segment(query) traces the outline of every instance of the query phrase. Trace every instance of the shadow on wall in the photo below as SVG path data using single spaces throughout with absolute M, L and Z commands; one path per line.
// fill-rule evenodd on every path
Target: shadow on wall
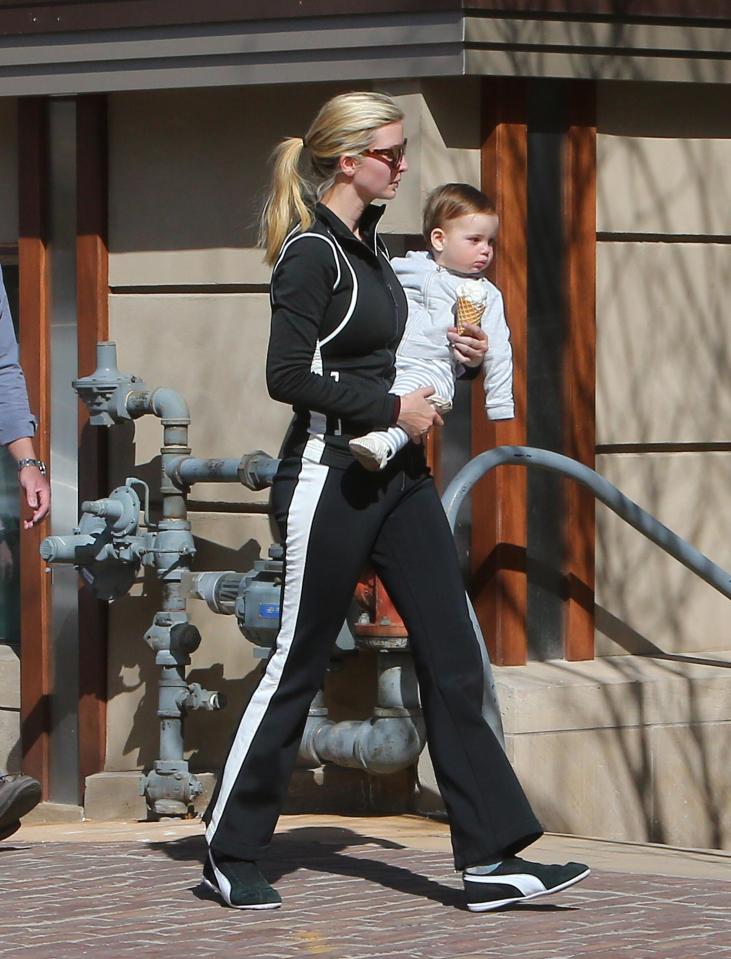
M 586 675 L 594 678 L 593 696 L 586 696 L 586 687 L 571 690 L 584 703 L 573 712 L 574 728 L 522 734 L 513 740 L 528 739 L 528 749 L 517 751 L 532 758 L 531 767 L 518 770 L 544 824 L 549 831 L 704 848 L 731 848 L 731 774 L 731 727 L 728 704 L 731 659 L 712 661 L 657 653 L 650 664 L 630 657 L 614 657 L 601 661 L 602 673 L 593 672 L 587 663 Z M 582 664 L 553 661 L 557 681 L 582 674 Z M 547 756 L 540 757 L 542 737 L 555 741 Z
M 631 799 L 635 807 L 642 810 L 647 838 L 655 843 L 677 842 L 678 797 L 692 809 L 693 822 L 691 839 L 681 837 L 680 841 L 709 848 L 727 848 L 731 846 L 731 818 L 728 813 L 731 796 L 731 725 L 727 722 L 731 717 L 728 707 L 716 716 L 709 714 L 708 702 L 713 696 L 714 679 L 707 676 L 694 682 L 692 666 L 711 666 L 719 680 L 726 679 L 731 669 L 731 651 L 724 657 L 712 658 L 663 650 L 609 611 L 596 606 L 596 628 L 612 639 L 629 653 L 656 660 L 659 669 L 680 686 L 683 708 L 679 719 L 683 729 L 640 724 L 640 750 L 633 755 L 629 749 L 623 778 L 632 785 Z M 645 700 L 656 692 L 650 685 L 635 683 L 632 689 L 640 718 L 645 715 Z M 614 657 L 605 661 L 620 675 L 633 674 L 633 664 Z M 616 724 L 626 723 L 626 711 L 613 708 Z M 656 741 L 661 735 L 669 739 L 663 750 Z M 728 686 L 721 691 L 722 702 L 728 702 Z M 672 663 L 688 665 L 689 670 L 675 669 Z M 605 699 L 611 708 L 611 698 L 606 690 Z
M 159 668 L 155 663 L 154 654 L 142 637 L 160 606 L 160 585 L 151 571 L 145 570 L 140 594 L 126 596 L 115 602 L 113 610 L 113 640 L 109 652 L 108 695 L 110 703 L 123 694 L 133 694 L 129 731 L 121 752 L 134 767 L 149 768 L 158 756 L 159 722 L 157 717 Z M 249 696 L 258 675 L 258 665 L 232 680 L 225 677 L 223 663 L 215 661 L 218 655 L 229 659 L 230 647 L 221 647 L 222 642 L 233 642 L 246 649 L 250 644 L 238 632 L 231 617 L 221 617 L 209 612 L 201 602 L 193 600 L 189 605 L 190 618 L 201 630 L 202 642 L 187 673 L 188 682 L 198 682 L 206 688 L 223 692 L 227 702 L 225 709 L 216 712 L 194 711 L 187 716 L 185 730 L 186 753 L 192 749 L 191 769 L 213 768 L 221 764 L 236 720 Z M 205 568 L 247 571 L 260 556 L 259 544 L 251 539 L 238 550 L 227 549 L 220 544 L 196 539 L 197 554 L 207 560 Z M 196 666 L 196 658 L 209 664 L 204 667 Z
M 731 194 L 727 173 L 731 128 L 724 87 L 683 84 L 599 84 L 597 206 L 599 237 L 597 289 L 597 417 L 600 472 L 723 568 L 731 569 L 731 518 L 724 508 L 731 471 L 731 390 L 731 332 L 728 321 L 728 302 L 731 291 L 731 249 L 729 245 Z M 597 619 L 599 651 L 613 653 L 641 634 L 666 650 L 677 653 L 731 648 L 728 602 L 600 507 L 597 514 L 598 602 L 608 611 Z
M 237 249 L 255 247 L 259 216 L 265 195 L 271 150 L 283 137 L 304 135 L 307 125 L 327 98 L 362 85 L 325 83 L 284 88 L 280 85 L 238 89 L 150 91 L 112 94 L 110 98 L 110 155 L 115 158 L 110 173 L 110 254 L 182 250 Z

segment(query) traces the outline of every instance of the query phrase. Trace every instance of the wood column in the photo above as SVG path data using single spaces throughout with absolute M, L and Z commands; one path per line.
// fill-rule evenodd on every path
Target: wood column
M 108 339 L 108 270 L 107 225 L 108 201 L 107 98 L 103 95 L 90 95 L 77 98 L 77 325 L 78 375 L 85 376 L 96 370 L 96 342 Z M 88 588 L 79 587 L 79 768 L 82 793 L 86 777 L 104 769 L 106 748 L 107 654 L 107 606 L 95 598 Z M 107 430 L 89 426 L 87 408 L 79 402 L 79 502 L 107 495 Z
M 596 146 L 595 85 L 592 81 L 571 83 L 568 99 L 568 125 L 566 138 L 564 172 L 564 207 L 566 270 L 565 278 L 567 331 L 563 370 L 564 441 L 566 454 L 591 468 L 595 466 L 596 304 Z M 595 501 L 592 494 L 574 482 L 564 480 L 564 568 L 566 595 L 564 654 L 567 660 L 586 660 L 594 657 Z
M 484 413 L 484 389 L 480 377 L 473 384 L 472 415 L 472 456 L 499 445 L 526 443 L 527 353 L 527 138 L 525 82 L 519 79 L 504 78 L 482 80 L 482 111 L 483 125 L 481 167 L 482 190 L 495 201 L 501 224 L 492 279 L 502 292 L 512 336 L 516 414 L 513 420 L 489 422 Z M 527 529 L 527 478 L 525 469 L 501 468 L 492 471 L 474 487 L 472 498 L 472 546 L 473 602 L 494 663 L 498 665 L 519 665 L 526 661 L 527 646 L 526 635 L 527 590 L 526 563 Z
M 46 462 L 50 462 L 50 299 L 48 249 L 48 149 L 47 102 L 45 98 L 20 99 L 18 106 L 19 286 L 20 360 L 27 382 L 30 404 L 39 421 L 39 427 L 35 440 L 36 454 Z M 21 636 L 21 729 L 24 771 L 41 781 L 44 799 L 48 797 L 50 748 L 49 737 L 49 700 L 52 680 L 50 638 L 50 578 L 39 555 L 39 544 L 49 531 L 50 523 L 46 520 L 31 530 L 20 532 Z M 21 506 L 21 515 L 27 515 L 27 506 Z

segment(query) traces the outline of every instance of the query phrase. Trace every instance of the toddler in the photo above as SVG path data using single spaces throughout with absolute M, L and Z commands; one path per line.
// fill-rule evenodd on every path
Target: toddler
M 457 183 L 440 186 L 428 196 L 424 211 L 423 232 L 428 248 L 427 252 L 412 252 L 392 260 L 392 266 L 406 292 L 409 308 L 406 330 L 396 355 L 396 376 L 391 392 L 402 396 L 422 387 L 434 387 L 435 394 L 427 398 L 441 414 L 451 408 L 456 379 L 464 369 L 454 356 L 447 332 L 456 326 L 459 333 L 467 323 L 481 325 L 488 337 L 488 349 L 483 362 L 487 417 L 494 420 L 512 418 L 514 414 L 512 391 L 512 354 L 501 293 L 483 276 L 493 259 L 498 220 L 493 204 L 483 193 L 470 185 Z M 350 441 L 349 445 L 356 459 L 369 471 L 382 470 L 394 454 L 408 443 L 409 437 L 402 428 L 393 427 L 383 431 L 374 431 Z

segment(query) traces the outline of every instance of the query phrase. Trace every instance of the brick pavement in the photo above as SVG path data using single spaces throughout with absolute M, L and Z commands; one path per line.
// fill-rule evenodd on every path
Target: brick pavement
M 2 906 L 0 957 L 19 959 L 57 959 L 145 957 L 235 957 L 239 959 L 441 959 L 573 959 L 580 956 L 601 959 L 693 959 L 731 957 L 731 883 L 707 878 L 595 872 L 590 879 L 555 898 L 494 913 L 472 915 L 461 906 L 461 883 L 444 851 L 406 848 L 391 839 L 379 839 L 373 826 L 369 835 L 340 828 L 318 830 L 316 843 L 312 830 L 296 829 L 275 840 L 264 870 L 285 897 L 282 910 L 254 913 L 223 909 L 197 886 L 204 847 L 200 834 L 121 842 L 23 842 L 19 837 L 0 846 L 0 883 Z
M 284 908 L 263 914 L 223 909 L 197 886 L 204 846 L 201 835 L 189 834 L 166 840 L 114 842 L 24 842 L 19 837 L 0 846 L 0 883 L 3 918 L 0 922 L 0 956 L 15 959 L 77 959 L 85 955 L 115 959 L 142 954 L 146 957 L 235 957 L 239 959 L 433 959 L 572 959 L 586 956 L 595 959 L 694 959 L 731 957 L 731 881 L 596 871 L 589 880 L 557 897 L 495 913 L 472 915 L 461 906 L 461 884 L 445 852 L 404 848 L 397 842 L 340 828 L 329 830 L 293 830 L 275 840 L 264 870 L 284 896 Z

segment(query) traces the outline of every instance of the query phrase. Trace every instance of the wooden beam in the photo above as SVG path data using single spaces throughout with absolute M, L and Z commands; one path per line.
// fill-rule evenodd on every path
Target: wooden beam
M 48 211 L 48 149 L 47 102 L 45 98 L 20 99 L 18 106 L 19 284 L 19 336 L 21 364 L 27 381 L 30 403 L 39 420 L 39 429 L 35 439 L 37 455 L 50 462 L 50 357 L 49 270 L 47 246 Z M 48 797 L 50 747 L 49 738 L 50 696 L 52 677 L 50 639 L 51 583 L 39 554 L 40 541 L 49 533 L 49 521 L 45 521 L 31 530 L 21 532 L 20 564 L 21 596 L 21 730 L 24 771 L 41 781 L 44 798 Z
M 494 199 L 501 222 L 492 278 L 503 294 L 507 319 L 511 330 L 514 362 L 514 393 L 517 414 L 513 420 L 491 422 L 485 417 L 483 384 L 479 379 L 474 382 L 472 404 L 472 455 L 500 445 L 526 443 L 527 369 L 527 140 L 525 83 L 521 80 L 502 78 L 482 81 L 483 134 L 481 156 L 482 190 Z M 472 491 L 472 546 L 473 602 L 494 663 L 501 665 L 520 665 L 527 660 L 527 603 L 526 551 L 527 543 L 527 477 L 524 469 L 494 469 Z
M 88 375 L 96 369 L 96 342 L 108 339 L 108 265 L 107 232 L 108 189 L 107 102 L 105 95 L 90 95 L 77 98 L 77 228 L 76 251 L 77 277 L 77 330 L 78 376 Z M 103 770 L 106 751 L 107 652 L 107 606 L 95 598 L 88 588 L 79 587 L 79 770 L 82 795 L 86 777 Z M 107 494 L 106 448 L 107 430 L 89 426 L 87 408 L 79 402 L 79 501 L 98 498 Z
M 596 305 L 596 153 L 595 86 L 594 82 L 575 82 L 570 86 L 564 174 L 564 208 L 566 267 L 565 282 L 567 313 L 563 384 L 564 440 L 566 454 L 591 468 L 595 465 Z M 564 572 L 567 592 L 564 647 L 566 660 L 585 660 L 594 658 L 595 501 L 590 492 L 573 482 L 564 481 Z

